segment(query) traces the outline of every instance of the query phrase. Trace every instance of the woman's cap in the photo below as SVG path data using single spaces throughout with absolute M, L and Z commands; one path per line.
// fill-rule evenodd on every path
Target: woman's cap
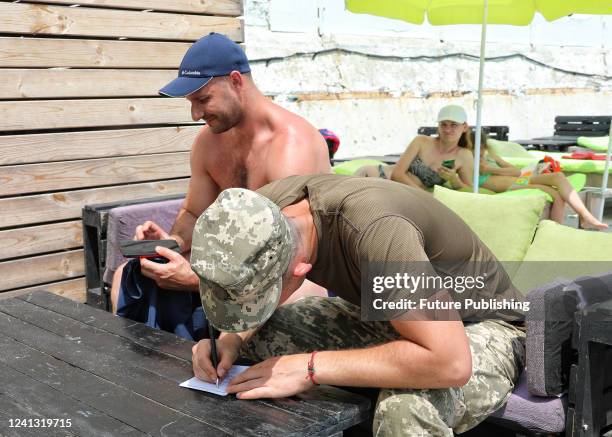
M 452 121 L 458 123 L 463 123 L 467 122 L 467 116 L 466 112 L 462 106 L 458 105 L 447 105 L 439 111 L 437 120 L 438 122 L 447 121 Z

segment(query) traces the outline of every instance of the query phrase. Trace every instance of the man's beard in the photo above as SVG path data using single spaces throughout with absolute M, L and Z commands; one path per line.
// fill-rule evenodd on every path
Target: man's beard
M 223 115 L 221 116 L 214 116 L 211 118 L 212 124 L 207 120 L 205 120 L 208 125 L 210 130 L 215 134 L 220 134 L 226 132 L 234 127 L 239 123 L 240 117 L 238 116 Z

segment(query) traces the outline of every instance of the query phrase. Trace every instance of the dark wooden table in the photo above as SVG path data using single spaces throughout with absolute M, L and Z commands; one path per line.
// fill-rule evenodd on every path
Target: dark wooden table
M 332 387 L 318 387 L 295 397 L 277 400 L 241 401 L 232 396 L 223 397 L 178 387 L 179 383 L 192 377 L 191 350 L 193 343 L 178 337 L 46 292 L 35 292 L 5 299 L 0 294 L 0 436 L 60 435 L 99 436 L 132 436 L 143 435 L 166 436 L 319 436 L 340 435 L 343 430 L 367 419 L 371 402 L 365 397 Z M 55 427 L 41 428 L 41 419 L 60 419 Z M 39 427 L 13 427 L 17 420 L 34 425 L 38 422 Z M 67 424 L 67 418 L 72 426 L 62 428 L 60 423 Z

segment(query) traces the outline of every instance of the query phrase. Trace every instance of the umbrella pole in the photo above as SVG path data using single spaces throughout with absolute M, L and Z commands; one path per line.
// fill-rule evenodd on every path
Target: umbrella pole
M 597 214 L 598 220 L 602 221 L 605 203 L 605 193 L 606 193 L 609 174 L 610 165 L 610 161 L 612 153 L 612 119 L 611 119 L 609 135 L 609 141 L 606 158 L 606 162 L 602 180 L 601 193 L 601 201 L 599 206 L 599 210 Z
M 485 54 L 487 21 L 488 15 L 488 0 L 484 0 L 484 4 L 481 37 L 481 39 L 479 73 L 478 92 L 477 97 L 477 112 L 475 138 L 474 152 L 473 187 L 473 192 L 478 194 L 479 186 L 479 171 L 480 157 L 481 135 L 481 125 L 482 127 L 481 115 L 483 103 L 482 98 L 482 94 L 484 75 Z

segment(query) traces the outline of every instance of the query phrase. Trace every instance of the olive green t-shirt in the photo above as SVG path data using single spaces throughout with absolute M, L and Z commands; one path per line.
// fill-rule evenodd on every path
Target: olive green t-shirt
M 425 191 L 387 180 L 326 174 L 288 177 L 260 188 L 258 192 L 276 203 L 282 209 L 307 197 L 317 233 L 317 257 L 312 269 L 306 278 L 326 288 L 353 304 L 362 305 L 363 292 L 371 299 L 376 297 L 370 280 L 374 276 L 393 277 L 409 275 L 434 276 L 472 275 L 485 278 L 486 285 L 482 290 L 474 287 L 460 292 L 449 290 L 453 300 L 477 299 L 522 300 L 522 295 L 512 285 L 506 273 L 491 252 L 459 217 Z M 383 294 L 386 300 L 430 298 L 431 290 L 418 289 L 407 292 L 404 283 Z M 513 320 L 523 315 L 514 311 L 494 312 L 468 309 L 459 312 L 464 319 L 497 318 Z M 364 269 L 369 271 L 363 277 Z

